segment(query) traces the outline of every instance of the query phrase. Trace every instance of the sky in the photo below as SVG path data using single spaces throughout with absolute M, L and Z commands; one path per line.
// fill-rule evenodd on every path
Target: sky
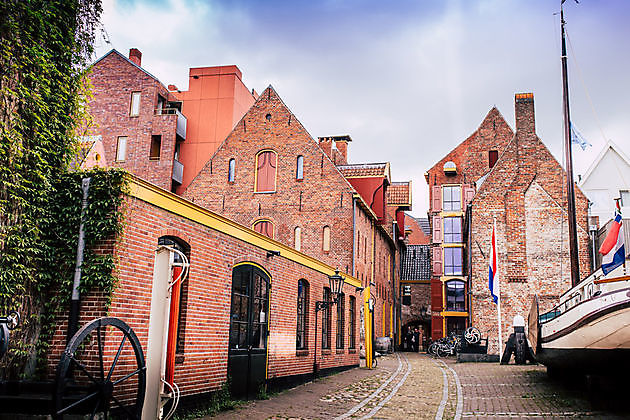
M 313 137 L 349 134 L 353 140 L 349 147 L 349 162 L 390 162 L 393 181 L 413 181 L 413 216 L 426 217 L 429 193 L 423 173 L 476 130 L 488 111 L 495 105 L 514 129 L 514 93 L 534 92 L 537 134 L 562 164 L 562 101 L 559 0 L 471 0 L 395 1 L 353 0 L 294 1 L 103 0 L 102 33 L 97 39 L 95 58 L 115 48 L 125 55 L 131 47 L 142 50 L 142 67 L 164 82 L 188 90 L 188 68 L 235 64 L 241 69 L 245 86 L 260 92 L 271 84 Z M 583 151 L 576 145 L 573 150 L 575 174 L 584 174 L 609 139 L 630 156 L 630 1 L 568 0 L 564 5 L 569 41 L 569 73 L 571 121 L 592 146 Z

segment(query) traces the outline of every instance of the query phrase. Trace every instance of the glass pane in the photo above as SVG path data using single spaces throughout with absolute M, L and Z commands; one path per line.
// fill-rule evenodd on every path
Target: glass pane
M 118 138 L 117 150 L 116 159 L 118 161 L 125 161 L 126 157 L 127 136 L 122 136 Z

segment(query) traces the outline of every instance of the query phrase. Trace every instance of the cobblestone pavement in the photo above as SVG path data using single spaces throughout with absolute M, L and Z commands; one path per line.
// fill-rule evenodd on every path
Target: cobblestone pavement
M 513 419 L 555 419 L 574 418 L 613 419 L 630 418 L 629 416 L 615 416 L 603 411 L 594 411 L 582 392 L 548 380 L 544 366 L 503 366 L 492 363 L 456 363 L 451 359 L 436 359 L 423 354 L 399 353 L 379 358 L 379 367 L 374 370 L 358 368 L 320 379 L 274 395 L 268 400 L 251 401 L 232 411 L 222 413 L 214 417 L 220 419 L 367 419 Z

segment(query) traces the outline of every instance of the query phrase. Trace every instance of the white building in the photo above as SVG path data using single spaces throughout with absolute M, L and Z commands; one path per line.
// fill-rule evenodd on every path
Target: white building
M 599 227 L 604 226 L 614 215 L 615 204 L 614 199 L 621 198 L 622 213 L 625 219 L 630 217 L 630 160 L 617 145 L 609 141 L 585 173 L 578 185 L 592 203 L 589 209 L 589 216 L 599 216 Z

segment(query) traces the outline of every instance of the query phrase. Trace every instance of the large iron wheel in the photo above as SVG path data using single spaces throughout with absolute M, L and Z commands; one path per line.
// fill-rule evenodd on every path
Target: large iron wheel
M 61 420 L 65 414 L 89 415 L 92 420 L 98 415 L 106 419 L 115 417 L 140 420 L 144 401 L 146 380 L 146 366 L 141 346 L 133 330 L 122 320 L 110 317 L 96 319 L 82 327 L 69 341 L 57 367 L 55 393 L 55 408 L 54 417 Z

